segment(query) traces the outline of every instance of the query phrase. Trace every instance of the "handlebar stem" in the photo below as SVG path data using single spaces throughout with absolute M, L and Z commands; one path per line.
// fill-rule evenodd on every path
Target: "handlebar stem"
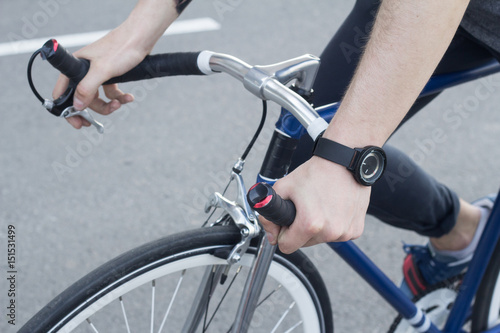
M 266 74 L 277 79 L 281 83 L 285 85 L 296 78 L 296 82 L 295 86 L 299 89 L 308 92 L 311 90 L 319 68 L 320 60 L 318 57 L 308 54 L 306 54 L 299 57 L 291 59 L 275 64 L 264 66 L 256 66 L 253 68 L 257 69 Z
M 253 94 L 258 97 L 265 100 L 272 100 L 292 113 L 307 130 L 314 141 L 325 129 L 328 125 L 326 121 L 321 118 L 308 102 L 284 85 L 295 79 L 296 79 L 298 88 L 307 91 L 311 90 L 319 65 L 319 59 L 311 55 L 306 55 L 275 64 L 266 66 L 251 66 L 239 59 L 232 56 L 218 53 L 214 53 L 209 59 L 209 65 L 213 72 L 224 72 L 232 76 L 242 82 L 245 88 Z

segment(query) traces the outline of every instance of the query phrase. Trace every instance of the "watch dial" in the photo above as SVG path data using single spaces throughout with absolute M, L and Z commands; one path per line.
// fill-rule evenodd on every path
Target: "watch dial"
M 377 151 L 371 151 L 366 155 L 365 155 L 360 166 L 360 175 L 363 180 L 369 183 L 375 182 L 381 175 L 383 171 L 384 167 L 384 159 L 382 155 Z

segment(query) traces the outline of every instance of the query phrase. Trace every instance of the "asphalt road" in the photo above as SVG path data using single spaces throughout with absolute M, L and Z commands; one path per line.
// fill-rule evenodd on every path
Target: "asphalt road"
M 0 332 L 14 332 L 52 298 L 90 270 L 127 250 L 164 235 L 199 226 L 204 217 L 202 210 L 206 195 L 222 188 L 221 175 L 227 173 L 259 122 L 260 103 L 229 78 L 221 75 L 207 78 L 170 78 L 148 85 L 141 83 L 123 85 L 123 89 L 136 93 L 137 102 L 108 117 L 96 117 L 107 125 L 107 132 L 99 137 L 92 128 L 78 131 L 44 111 L 29 89 L 25 75 L 29 53 L 0 56 L 0 93 L 2 100 L 0 127 L 0 248 L 4 254 L 0 262 L 0 305 L 1 311 Z M 496 191 L 500 182 L 498 171 L 500 128 L 500 75 L 486 80 L 470 83 L 447 91 L 406 125 L 391 139 L 392 143 L 410 153 L 432 174 L 468 200 Z M 182 19 L 209 17 L 220 23 L 218 30 L 162 37 L 153 52 L 208 50 L 233 54 L 252 64 L 268 64 L 307 53 L 318 54 L 352 7 L 353 1 L 275 1 L 196 1 L 182 14 Z M 119 24 L 129 13 L 135 1 L 20 0 L 1 3 L 0 44 L 19 39 L 40 38 L 110 29 Z M 323 245 L 307 250 L 318 266 L 329 289 L 338 332 L 382 332 L 387 330 L 395 314 L 373 291 Z M 401 279 L 400 267 L 402 258 L 401 241 L 420 242 L 425 240 L 412 233 L 391 228 L 369 217 L 364 236 L 356 242 L 396 281 Z M 9 325 L 4 314 L 8 305 L 7 231 L 10 224 L 15 228 L 16 256 L 16 326 Z M 273 105 L 266 130 L 247 163 L 245 179 L 252 183 L 279 108 Z M 49 95 L 57 74 L 49 68 L 38 63 L 35 76 L 43 94 Z M 444 110 L 452 110 L 455 120 L 451 122 L 442 116 Z M 436 140 L 428 141 L 436 131 L 443 134 Z M 491 93 L 478 95 L 478 89 Z

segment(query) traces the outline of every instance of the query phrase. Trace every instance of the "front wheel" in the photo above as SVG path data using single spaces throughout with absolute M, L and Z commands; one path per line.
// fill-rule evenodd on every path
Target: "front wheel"
M 256 250 L 253 245 L 238 263 L 229 268 L 225 259 L 230 250 L 241 238 L 239 231 L 235 226 L 218 226 L 194 230 L 164 238 L 130 251 L 101 266 L 71 286 L 42 309 L 20 329 L 19 333 L 55 332 L 230 332 L 245 282 Z M 291 255 L 275 254 L 256 310 L 249 328 L 249 332 L 333 332 L 333 320 L 327 290 L 316 269 L 303 253 L 298 251 Z M 200 304 L 200 294 L 207 295 L 205 302 Z

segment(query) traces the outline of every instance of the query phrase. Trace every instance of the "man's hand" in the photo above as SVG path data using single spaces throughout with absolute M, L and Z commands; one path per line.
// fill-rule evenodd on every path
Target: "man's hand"
M 352 148 L 371 145 L 382 146 L 403 118 L 423 88 L 442 57 L 454 35 L 468 4 L 468 0 L 431 0 L 411 1 L 385 0 L 381 3 L 371 35 L 352 81 L 337 112 L 323 136 Z M 275 191 L 285 199 L 291 199 L 296 205 L 297 215 L 294 223 L 288 228 L 280 228 L 267 221 L 262 221 L 272 244 L 278 244 L 282 252 L 289 253 L 301 247 L 329 241 L 345 241 L 361 236 L 370 195 L 370 188 L 359 185 L 344 167 L 318 157 L 314 157 L 275 185 Z
M 364 220 L 370 197 L 370 187 L 363 186 L 357 183 L 351 173 L 344 167 L 318 157 L 313 157 L 287 176 L 277 182 L 274 186 L 275 191 L 285 199 L 291 199 L 296 206 L 297 213 L 294 223 L 289 227 L 280 227 L 261 217 L 260 221 L 266 231 L 271 244 L 278 244 L 281 251 L 285 253 L 291 253 L 304 246 L 309 246 L 321 243 L 335 241 L 345 241 L 357 238 L 362 234 L 364 226 Z
M 106 81 L 111 78 L 125 73 L 137 65 L 145 56 L 132 49 L 121 50 L 119 45 L 123 38 L 123 32 L 118 29 L 113 31 L 98 41 L 85 47 L 73 54 L 77 57 L 86 59 L 90 61 L 90 66 L 89 71 L 76 88 L 73 104 L 77 110 L 81 110 L 87 107 L 103 115 L 107 115 L 113 112 L 125 104 L 133 101 L 133 95 L 124 93 L 119 89 L 117 84 L 107 85 L 103 86 L 104 95 L 110 100 L 107 102 L 99 96 L 98 88 Z M 70 80 L 62 74 L 59 78 L 53 91 L 53 98 L 59 97 L 65 90 Z M 74 127 L 78 129 L 84 126 L 90 126 L 90 123 L 81 117 L 71 117 L 66 119 Z
M 83 58 L 90 61 L 90 68 L 88 73 L 77 86 L 73 103 L 76 110 L 82 110 L 88 107 L 97 112 L 104 115 L 110 114 L 122 105 L 133 101 L 133 95 L 121 92 L 116 84 L 103 86 L 104 94 L 110 100 L 107 102 L 99 97 L 98 89 L 103 83 L 112 78 L 126 73 L 140 63 L 151 50 L 170 24 L 178 17 L 183 8 L 187 5 L 190 1 L 164 0 L 139 0 L 136 6 L 130 15 L 121 25 L 99 40 L 74 53 L 76 57 Z M 68 79 L 61 75 L 53 91 L 53 97 L 57 98 L 64 92 L 68 84 Z M 81 117 L 72 117 L 67 119 L 70 124 L 77 128 L 91 125 Z

